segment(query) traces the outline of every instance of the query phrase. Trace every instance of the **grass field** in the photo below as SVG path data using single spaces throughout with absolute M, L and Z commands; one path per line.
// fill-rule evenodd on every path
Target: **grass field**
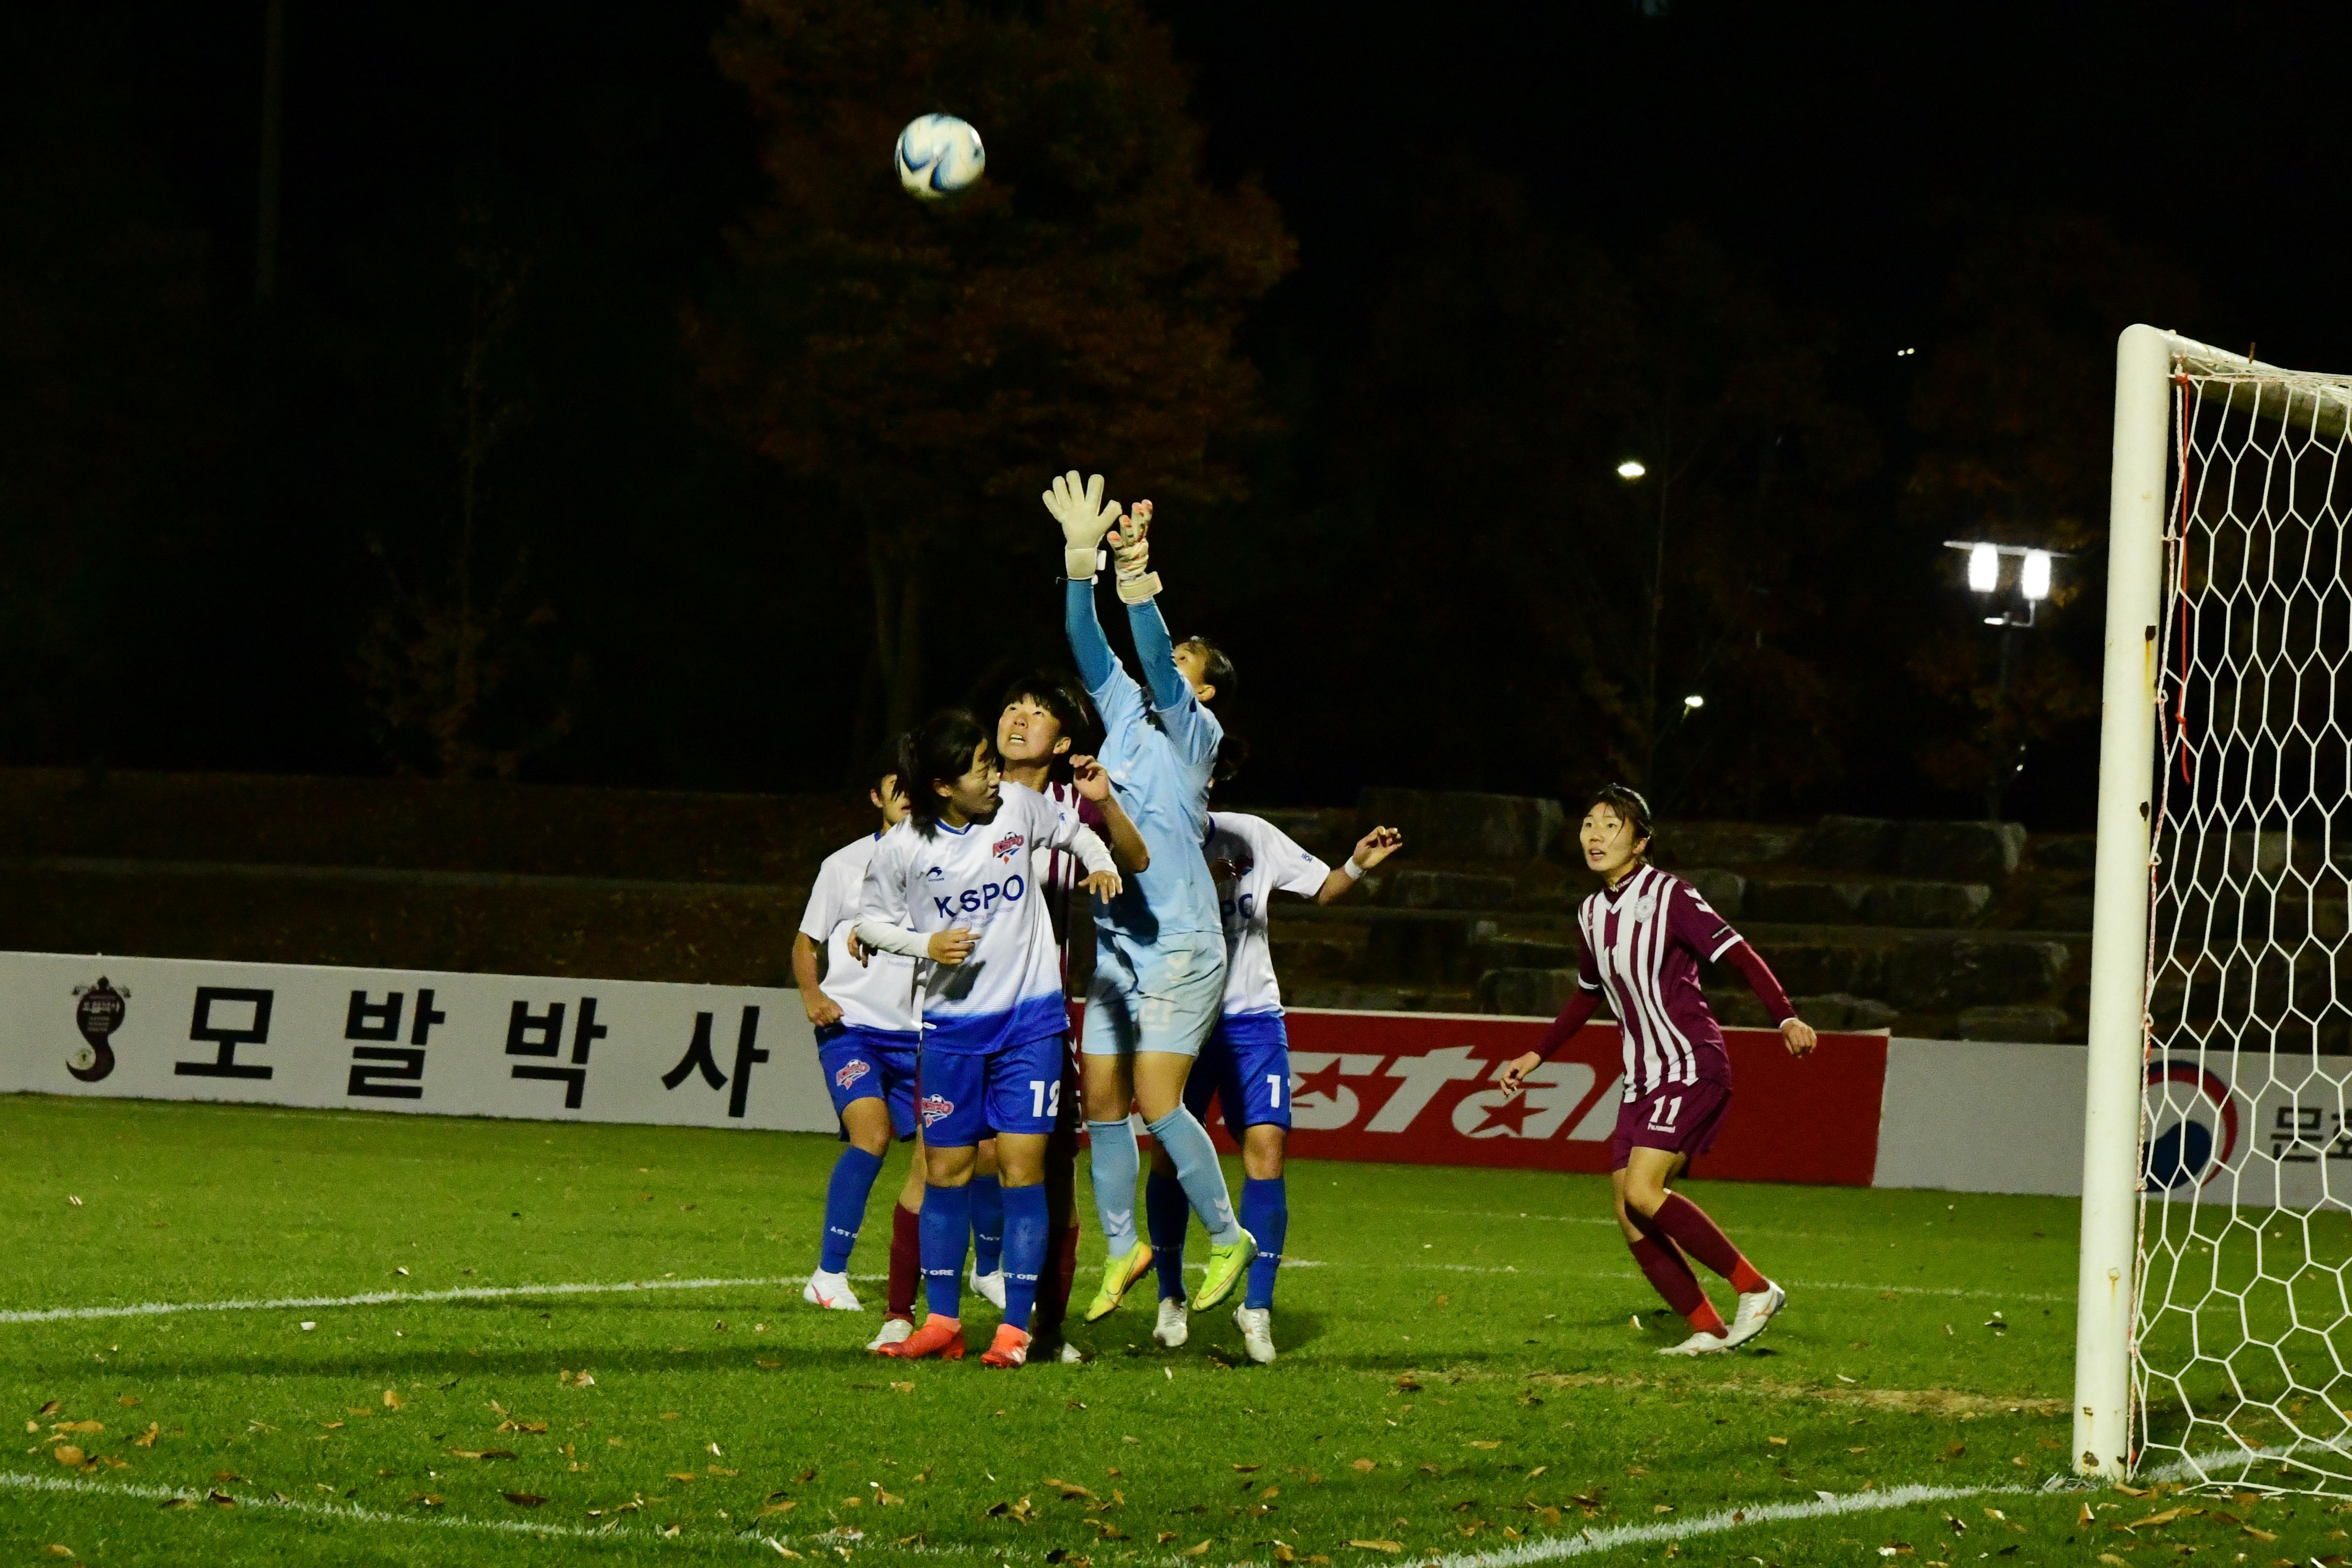
M 1625 1258 L 1599 1179 L 1300 1163 L 1273 1367 L 1246 1364 L 1225 1313 L 1205 1316 L 1183 1352 L 1150 1346 L 1145 1299 L 1076 1337 L 1094 1360 L 996 1374 L 967 1363 L 903 1366 L 861 1353 L 877 1317 L 822 1313 L 799 1304 L 835 1143 L 817 1137 L 15 1097 L 0 1100 L 8 1268 L 0 1278 L 0 1400 L 24 1436 L 0 1475 L 0 1563 L 502 1564 L 953 1557 L 1065 1565 L 1578 1560 L 1801 1565 L 1886 1561 L 2152 1563 L 2182 1554 L 2262 1564 L 2340 1562 L 2347 1522 L 2326 1501 L 2038 1491 L 2066 1467 L 2074 1207 L 2065 1201 L 1697 1183 L 1691 1190 L 1793 1297 L 1756 1353 L 1672 1363 L 1651 1352 L 1680 1336 Z M 40 1318 L 59 1309 L 507 1290 L 378 1303 Z M 894 1158 L 853 1270 L 881 1268 Z M 992 1320 L 978 1306 L 965 1319 L 975 1346 Z

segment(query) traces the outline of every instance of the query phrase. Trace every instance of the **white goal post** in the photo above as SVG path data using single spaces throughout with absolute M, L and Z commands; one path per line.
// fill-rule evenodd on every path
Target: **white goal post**
M 2119 1479 L 2153 1457 L 2187 1480 L 2278 1489 L 2352 1491 L 2352 378 L 2291 372 L 2138 324 L 2117 342 L 2086 1085 L 2073 1458 L 2079 1473 Z

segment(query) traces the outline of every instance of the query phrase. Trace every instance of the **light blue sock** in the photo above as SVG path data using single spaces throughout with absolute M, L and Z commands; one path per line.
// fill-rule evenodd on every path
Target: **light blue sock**
M 1183 1301 L 1187 1295 L 1182 1275 L 1185 1236 L 1192 1216 L 1189 1204 L 1180 1182 L 1154 1168 L 1147 1177 L 1145 1192 L 1148 1231 L 1154 1251 L 1154 1267 L 1158 1275 L 1160 1299 Z
M 1006 1221 L 1002 1261 L 1006 1276 L 1006 1301 L 1003 1322 L 1028 1332 L 1041 1275 L 1045 1272 L 1048 1253 L 1048 1209 L 1045 1190 L 1043 1184 L 1003 1189 Z
M 1286 1237 L 1287 1215 L 1286 1181 L 1279 1177 L 1269 1179 L 1245 1179 L 1241 1203 L 1243 1222 L 1259 1246 L 1250 1270 L 1244 1305 L 1252 1308 L 1269 1308 Z
M 973 1235 L 973 1269 L 979 1275 L 989 1275 L 1000 1271 L 1005 1226 L 1005 1206 L 999 1176 L 975 1174 L 971 1182 Z
M 1240 1239 L 1241 1228 L 1235 1219 L 1225 1179 L 1209 1134 L 1187 1108 L 1180 1105 L 1160 1120 L 1148 1124 L 1149 1131 L 1175 1163 L 1178 1176 L 1194 1212 L 1201 1218 L 1213 1247 L 1228 1247 Z
M 1090 1142 L 1090 1167 L 1098 1216 L 1108 1257 L 1118 1258 L 1132 1250 L 1138 1242 L 1135 1222 L 1135 1203 L 1139 1167 L 1139 1152 L 1129 1123 L 1124 1119 L 1114 1121 L 1087 1121 Z

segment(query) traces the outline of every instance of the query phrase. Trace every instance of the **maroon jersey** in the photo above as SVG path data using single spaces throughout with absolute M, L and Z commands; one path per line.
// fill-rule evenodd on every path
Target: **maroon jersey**
M 1037 880 L 1045 899 L 1061 957 L 1066 982 L 1070 969 L 1071 907 L 1074 894 L 1085 874 L 1082 863 L 1066 850 L 1055 849 L 1032 860 L 1043 859 Z M 1043 793 L 1055 804 L 1071 808 L 1084 825 L 1107 842 L 1109 837 L 1104 815 L 1097 803 L 1079 795 L 1072 783 L 1051 780 Z
M 1690 883 L 1645 864 L 1616 887 L 1589 895 L 1577 913 L 1582 946 L 1579 988 L 1598 997 L 1604 988 L 1622 1027 L 1625 1100 L 1631 1101 L 1665 1086 L 1709 1082 L 1729 1087 L 1732 1078 L 1721 1030 L 1704 997 L 1698 963 L 1717 960 L 1744 941 L 1706 902 Z

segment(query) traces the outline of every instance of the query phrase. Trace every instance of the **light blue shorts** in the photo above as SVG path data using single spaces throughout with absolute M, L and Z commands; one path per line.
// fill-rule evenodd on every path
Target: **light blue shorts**
M 1083 1053 L 1094 1056 L 1121 1056 L 1138 1052 L 1167 1052 L 1191 1057 L 1198 1052 L 1221 1016 L 1226 973 L 1226 946 L 1222 931 L 1164 933 L 1154 946 L 1135 946 L 1115 933 L 1103 933 L 1098 941 L 1095 970 L 1088 990 L 1082 1038 Z

